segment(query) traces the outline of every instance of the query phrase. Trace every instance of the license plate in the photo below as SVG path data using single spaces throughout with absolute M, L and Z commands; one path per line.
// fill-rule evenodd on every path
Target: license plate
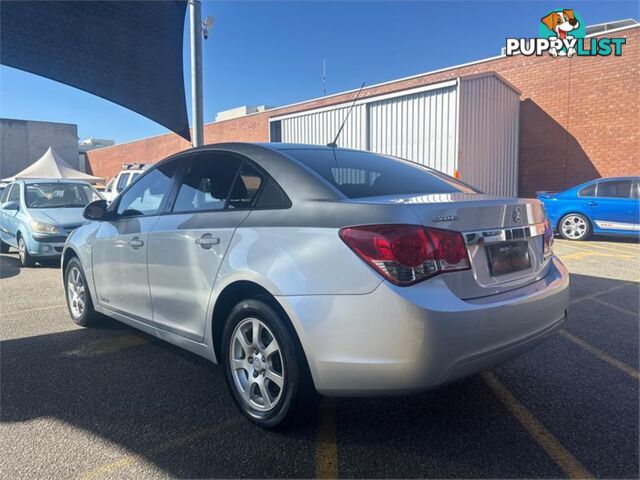
M 503 275 L 527 269 L 531 267 L 531 260 L 527 241 L 515 241 L 513 242 L 503 242 L 493 245 L 489 245 L 486 247 L 488 255 L 490 271 L 493 276 Z

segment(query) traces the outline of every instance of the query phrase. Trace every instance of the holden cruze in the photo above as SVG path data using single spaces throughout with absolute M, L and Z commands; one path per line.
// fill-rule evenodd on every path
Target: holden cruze
M 246 417 L 265 427 L 273 427 L 292 417 L 309 392 L 332 396 L 388 395 L 424 390 L 488 369 L 529 349 L 554 332 L 566 320 L 569 292 L 568 272 L 552 251 L 553 234 L 540 201 L 487 195 L 441 173 L 401 159 L 346 149 L 303 145 L 227 143 L 202 147 L 177 154 L 151 167 L 109 206 L 101 200 L 86 207 L 84 216 L 94 221 L 75 230 L 66 242 L 62 263 L 66 296 L 72 320 L 83 326 L 98 322 L 102 313 L 222 365 L 233 398 Z

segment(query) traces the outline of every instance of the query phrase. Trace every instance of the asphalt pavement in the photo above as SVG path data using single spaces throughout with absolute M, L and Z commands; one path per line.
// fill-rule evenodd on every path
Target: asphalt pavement
M 308 477 L 373 478 L 639 478 L 639 346 L 640 244 L 610 239 L 585 242 L 556 241 L 555 249 L 571 271 L 572 304 L 565 328 L 538 348 L 498 368 L 430 392 L 408 397 L 376 399 L 324 399 L 318 407 L 310 408 L 306 420 L 283 432 L 268 432 L 255 427 L 241 417 L 228 394 L 221 369 L 200 358 L 111 320 L 96 329 L 82 329 L 71 322 L 65 305 L 60 271 L 56 264 L 22 269 L 14 252 L 0 257 L 0 477 L 9 479 L 34 478 L 304 478 Z

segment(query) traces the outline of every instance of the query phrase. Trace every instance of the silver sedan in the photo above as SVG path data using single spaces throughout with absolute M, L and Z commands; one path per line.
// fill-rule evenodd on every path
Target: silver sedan
M 80 325 L 96 324 L 104 314 L 222 365 L 233 398 L 246 417 L 262 426 L 272 428 L 292 418 L 315 393 L 332 396 L 390 395 L 432 388 L 493 367 L 528 350 L 558 329 L 567 316 L 569 277 L 565 268 L 552 252 L 553 235 L 540 201 L 485 195 L 448 176 L 401 159 L 353 150 L 303 145 L 230 143 L 207 146 L 179 153 L 153 166 L 108 206 L 101 200 L 88 205 L 84 216 L 93 221 L 75 230 L 66 242 L 62 262 L 66 297 L 72 319 Z

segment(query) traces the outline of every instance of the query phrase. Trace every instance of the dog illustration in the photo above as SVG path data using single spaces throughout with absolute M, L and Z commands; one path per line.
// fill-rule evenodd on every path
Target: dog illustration
M 564 9 L 564 10 L 550 13 L 541 19 L 541 21 L 548 29 L 556 34 L 558 39 L 563 40 L 567 37 L 569 32 L 579 28 L 580 24 L 576 18 L 572 9 Z M 549 52 L 552 56 L 565 55 L 564 52 L 556 50 L 555 48 L 550 48 Z M 575 48 L 569 48 L 566 55 L 570 57 L 577 52 Z

